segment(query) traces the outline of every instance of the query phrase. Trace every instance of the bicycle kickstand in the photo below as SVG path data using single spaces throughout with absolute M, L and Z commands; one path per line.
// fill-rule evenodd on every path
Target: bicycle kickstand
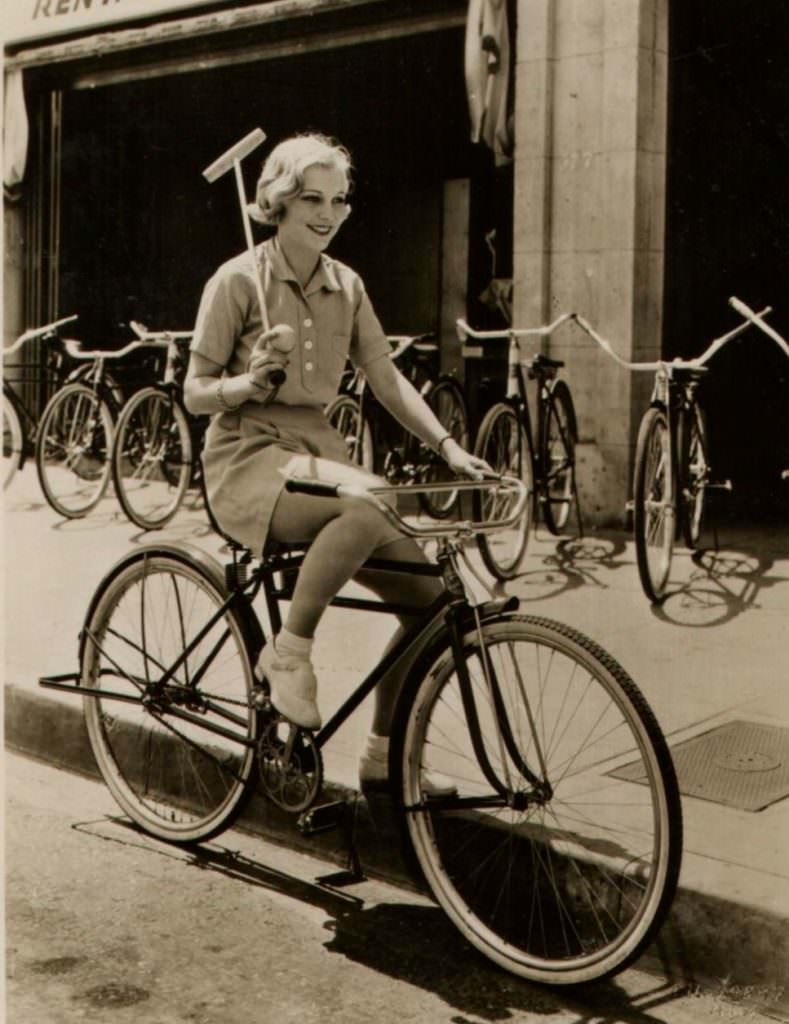
M 339 801 L 316 808 L 302 817 L 299 822 L 300 830 L 305 834 L 312 834 L 339 826 L 347 849 L 347 861 L 344 869 L 318 878 L 320 884 L 336 888 L 357 883 L 366 880 L 356 845 L 355 838 L 360 794 L 356 793 L 351 799 Z

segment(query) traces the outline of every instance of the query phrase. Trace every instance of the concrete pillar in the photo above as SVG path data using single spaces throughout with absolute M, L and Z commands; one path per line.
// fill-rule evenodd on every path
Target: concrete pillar
M 668 0 L 520 0 L 518 8 L 514 264 L 516 325 L 541 324 L 569 309 L 584 314 L 627 360 L 647 360 L 660 355 L 664 245 Z M 590 522 L 622 524 L 630 489 L 632 454 L 639 420 L 648 399 L 651 377 L 620 368 L 574 327 L 562 328 L 543 348 L 567 363 L 566 374 L 575 397 L 580 426 L 579 479 L 584 512 Z

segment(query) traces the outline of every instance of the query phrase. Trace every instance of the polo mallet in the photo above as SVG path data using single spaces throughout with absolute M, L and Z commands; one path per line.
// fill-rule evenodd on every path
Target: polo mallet
M 264 332 L 271 330 L 266 306 L 263 283 L 254 245 L 241 168 L 241 160 L 260 145 L 267 138 L 261 128 L 256 128 L 220 156 L 202 172 L 205 179 L 211 184 L 233 167 L 247 248 L 255 268 L 255 279 L 256 291 L 261 313 L 262 324 Z M 271 371 L 268 377 L 270 384 L 276 388 L 280 387 L 287 377 L 283 368 L 277 367 Z

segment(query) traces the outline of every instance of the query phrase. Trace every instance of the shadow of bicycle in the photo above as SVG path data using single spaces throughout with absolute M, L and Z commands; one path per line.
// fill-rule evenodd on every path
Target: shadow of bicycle
M 632 567 L 632 563 L 626 556 L 626 541 L 624 536 L 602 534 L 580 537 L 564 538 L 556 542 L 554 549 L 545 553 L 534 551 L 531 561 L 533 565 L 516 578 L 518 598 L 527 601 L 542 601 L 585 586 L 608 589 L 610 584 L 604 578 L 606 574 L 625 567 Z M 541 547 L 546 545 L 542 540 Z

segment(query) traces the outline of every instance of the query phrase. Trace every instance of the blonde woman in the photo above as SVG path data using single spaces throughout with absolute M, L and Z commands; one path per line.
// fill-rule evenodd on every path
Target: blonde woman
M 309 543 L 283 630 L 262 650 L 257 669 L 269 682 L 273 706 L 287 719 L 307 729 L 320 728 L 316 677 L 310 660 L 314 635 L 326 607 L 347 581 L 355 577 L 387 601 L 429 604 L 440 584 L 434 579 L 359 572 L 368 557 L 424 562 L 420 547 L 394 529 L 379 512 L 360 502 L 292 494 L 283 489 L 287 475 L 369 483 L 372 477 L 349 461 L 344 441 L 325 418 L 324 407 L 335 397 L 347 358 L 363 371 L 376 397 L 400 423 L 441 454 L 453 471 L 478 479 L 490 468 L 451 439 L 422 398 L 389 358 L 390 346 L 357 273 L 325 253 L 350 212 L 351 160 L 346 149 L 321 134 L 293 136 L 276 146 L 264 163 L 250 213 L 275 229 L 275 235 L 257 248 L 271 330 L 263 334 L 251 256 L 246 252 L 222 264 L 205 286 L 198 313 L 185 386 L 185 402 L 191 413 L 212 415 L 203 456 L 207 489 L 213 514 L 225 532 L 260 555 L 268 538 L 283 543 Z M 391 715 L 401 681 L 394 676 L 377 689 L 372 733 L 360 768 L 363 780 L 385 779 Z M 269 386 L 272 369 L 284 368 L 286 380 L 275 392 Z

